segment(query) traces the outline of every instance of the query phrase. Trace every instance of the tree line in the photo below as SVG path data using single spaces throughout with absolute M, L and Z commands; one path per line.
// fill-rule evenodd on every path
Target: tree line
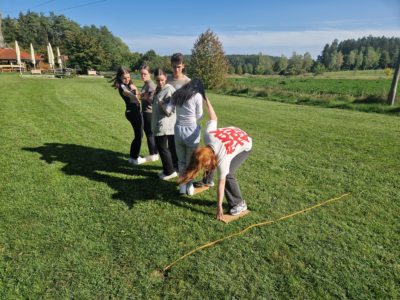
M 353 70 L 368 70 L 394 68 L 396 64 L 399 53 L 400 45 L 400 38 L 375 37 L 370 36 L 357 39 L 351 39 L 340 42 L 336 39 L 330 44 L 326 44 L 322 52 L 316 60 L 312 60 L 310 52 L 301 55 L 293 51 L 292 56 L 288 58 L 284 54 L 280 57 L 274 57 L 262 54 L 254 55 L 226 55 L 229 62 L 229 73 L 234 74 L 242 74 L 269 75 L 273 74 L 286 75 L 296 75 L 308 72 L 312 72 L 320 74 L 326 71 Z
M 67 66 L 84 70 L 88 69 L 103 70 L 114 70 L 123 64 L 132 70 L 137 70 L 143 64 L 148 64 L 151 66 L 170 68 L 170 64 L 166 63 L 169 58 L 157 55 L 153 50 L 149 50 L 146 54 L 132 53 L 129 48 L 120 38 L 113 35 L 105 25 L 98 28 L 94 25 L 81 27 L 78 23 L 68 18 L 64 14 L 58 15 L 51 12 L 47 16 L 43 13 L 39 13 L 28 11 L 26 14 L 20 13 L 18 18 L 12 18 L 8 16 L 3 19 L 2 29 L 4 38 L 4 42 L 9 44 L 14 48 L 14 41 L 18 41 L 21 50 L 30 54 L 30 44 L 32 43 L 36 54 L 43 54 L 45 57 L 45 61 L 48 61 L 47 52 L 47 44 L 51 43 L 53 50 L 58 46 L 62 55 L 69 55 Z
M 346 40 L 339 42 L 336 38 L 331 45 L 326 44 L 320 56 L 318 56 L 318 60 L 322 63 L 327 70 L 335 71 L 342 70 L 354 70 L 352 69 L 367 70 L 393 68 L 396 64 L 399 53 L 400 45 L 400 38 L 375 37 L 370 36 L 357 39 L 359 40 L 351 39 Z

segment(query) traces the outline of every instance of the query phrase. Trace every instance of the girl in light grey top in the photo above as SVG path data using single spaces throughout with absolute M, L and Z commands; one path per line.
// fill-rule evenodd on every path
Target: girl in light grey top
M 176 116 L 175 109 L 173 109 L 167 114 L 164 110 L 160 104 L 164 104 L 170 102 L 172 95 L 175 91 L 175 89 L 172 85 L 166 84 L 162 87 L 157 89 L 156 94 L 154 97 L 152 105 L 152 123 L 151 130 L 155 136 L 170 135 L 174 135 L 174 128 L 176 121 Z
M 201 130 L 200 125 L 196 122 L 202 119 L 203 113 L 203 109 L 202 104 L 205 97 L 204 87 L 200 79 L 195 78 L 173 94 L 172 99 L 166 107 L 166 112 L 170 113 L 176 108 L 177 121 L 175 125 L 175 143 L 178 159 L 179 172 L 182 176 L 189 163 L 192 153 L 198 148 L 200 140 Z M 194 191 L 193 180 L 190 181 L 180 186 L 180 193 L 183 194 L 193 195 Z

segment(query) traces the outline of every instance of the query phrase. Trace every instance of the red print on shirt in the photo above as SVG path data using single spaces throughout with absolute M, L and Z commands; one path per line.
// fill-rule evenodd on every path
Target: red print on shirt
M 229 154 L 233 153 L 238 145 L 242 146 L 244 145 L 243 141 L 249 142 L 248 135 L 244 132 L 238 128 L 232 127 L 231 128 L 217 129 L 216 131 L 212 131 L 209 133 L 215 133 L 215 138 L 218 138 L 224 145 L 228 154 Z

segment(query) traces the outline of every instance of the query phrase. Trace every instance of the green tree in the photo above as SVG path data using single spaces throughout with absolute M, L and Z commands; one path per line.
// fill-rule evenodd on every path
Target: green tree
M 372 47 L 368 47 L 366 57 L 366 68 L 369 69 L 375 69 L 379 64 L 379 60 L 381 55 L 379 51 L 374 51 L 376 50 Z
M 304 55 L 303 60 L 303 69 L 306 69 L 304 70 L 309 71 L 312 66 L 313 66 L 313 60 L 310 53 L 308 52 L 307 51 Z
M 285 70 L 288 66 L 288 58 L 284 55 L 282 53 L 280 60 L 280 61 L 282 65 L 282 70 Z
M 278 59 L 275 63 L 274 68 L 273 66 L 273 71 L 277 73 L 279 73 L 282 69 L 282 64 L 280 59 Z
M 254 74 L 258 75 L 262 75 L 263 74 L 265 70 L 263 66 L 262 65 L 258 65 L 254 70 Z
M 379 67 L 383 68 L 381 69 L 386 69 L 389 64 L 390 66 L 391 61 L 389 53 L 387 50 L 383 50 L 379 62 Z
M 300 74 L 301 70 L 303 67 L 303 56 L 296 53 L 296 51 L 293 51 L 292 55 L 289 61 L 289 64 L 287 68 L 290 71 L 296 74 Z
M 221 43 L 216 35 L 209 29 L 204 33 L 202 33 L 196 41 L 192 50 L 192 58 L 190 62 L 190 71 L 189 76 L 193 78 L 197 77 L 201 79 L 206 89 L 210 89 L 217 88 L 227 82 L 228 63 Z
M 253 65 L 250 63 L 248 63 L 247 66 L 247 70 L 249 74 L 253 74 Z
M 264 57 L 262 53 L 260 52 L 257 56 L 256 62 L 256 66 L 261 66 L 265 68 L 266 62 Z
M 340 69 L 342 66 L 344 62 L 343 55 L 341 51 L 340 50 L 337 54 L 336 65 L 335 67 L 337 71 L 340 70 Z
M 235 74 L 236 71 L 234 67 L 233 66 L 229 66 L 228 73 L 231 74 Z
M 248 73 L 247 65 L 245 64 L 244 63 L 242 69 L 244 74 Z
M 236 69 L 236 74 L 241 75 L 243 74 L 243 71 L 241 66 L 238 66 Z
M 315 76 L 319 75 L 323 75 L 325 71 L 325 67 L 320 61 L 316 61 L 313 66 L 312 69 L 312 71 Z
M 356 60 L 354 69 L 360 69 L 362 65 L 364 60 L 363 54 L 360 50 L 360 53 L 356 56 Z
M 88 35 L 80 32 L 73 34 L 67 34 L 66 38 L 66 49 L 69 56 L 68 64 L 72 66 L 79 65 L 82 70 L 90 69 L 99 70 L 108 70 L 109 66 L 111 65 L 110 60 L 111 55 L 107 53 L 99 44 L 94 37 L 89 37 Z
M 355 65 L 356 59 L 356 51 L 352 50 L 351 52 L 350 50 L 349 59 L 349 69 L 350 69 Z

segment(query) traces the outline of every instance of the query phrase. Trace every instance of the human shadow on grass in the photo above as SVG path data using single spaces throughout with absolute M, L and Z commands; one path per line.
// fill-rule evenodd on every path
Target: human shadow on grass
M 131 208 L 137 201 L 156 200 L 165 201 L 177 206 L 188 208 L 195 210 L 204 214 L 204 211 L 194 209 L 190 204 L 197 204 L 207 206 L 215 204 L 211 201 L 179 196 L 176 180 L 163 181 L 158 178 L 157 173 L 162 171 L 162 167 L 148 164 L 143 164 L 135 166 L 129 165 L 123 153 L 102 149 L 73 144 L 47 143 L 42 146 L 34 148 L 22 148 L 22 150 L 39 153 L 43 156 L 39 159 L 46 161 L 49 165 L 54 161 L 66 163 L 61 169 L 65 174 L 73 176 L 82 176 L 94 181 L 106 183 L 110 187 L 117 192 L 111 198 L 123 201 Z M 128 178 L 135 175 L 138 178 Z M 112 174 L 119 174 L 113 177 Z

